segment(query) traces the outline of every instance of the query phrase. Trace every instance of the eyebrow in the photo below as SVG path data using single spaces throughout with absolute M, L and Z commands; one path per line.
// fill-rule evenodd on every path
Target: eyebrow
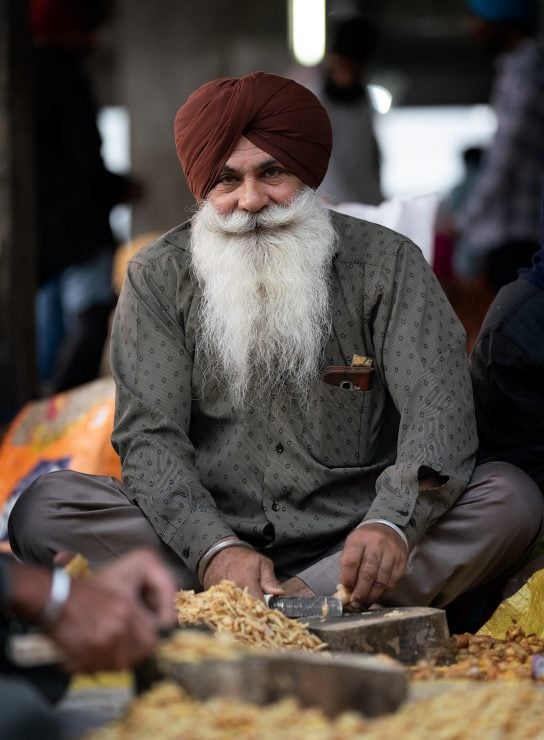
M 277 160 L 273 158 L 270 158 L 258 164 L 255 170 L 258 171 L 262 171 L 272 166 L 278 166 L 282 167 L 281 163 Z M 239 174 L 240 170 L 227 164 L 225 164 L 221 170 L 220 174 Z

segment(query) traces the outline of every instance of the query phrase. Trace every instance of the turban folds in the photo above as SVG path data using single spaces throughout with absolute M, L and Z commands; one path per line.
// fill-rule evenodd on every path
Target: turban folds
M 205 84 L 194 92 L 177 112 L 174 127 L 176 151 L 190 188 L 197 201 L 203 200 L 215 184 L 218 176 L 241 136 L 245 137 L 253 144 L 269 154 L 310 187 L 317 188 L 326 173 L 332 146 L 331 126 L 327 113 L 315 95 L 303 86 L 287 78 L 263 72 L 255 72 L 240 78 L 221 78 Z

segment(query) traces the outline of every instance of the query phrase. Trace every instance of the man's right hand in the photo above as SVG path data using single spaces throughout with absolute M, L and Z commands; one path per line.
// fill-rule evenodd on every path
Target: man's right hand
M 137 605 L 109 586 L 102 585 L 96 576 L 89 576 L 73 582 L 69 598 L 60 616 L 47 632 L 61 648 L 66 656 L 65 667 L 69 672 L 81 671 L 90 672 L 101 670 L 119 670 L 129 668 L 142 660 L 154 649 L 157 639 L 153 621 L 142 606 Z
M 55 621 L 44 630 L 60 647 L 66 657 L 65 667 L 70 671 L 93 671 L 111 669 L 124 669 L 133 666 L 147 656 L 156 646 L 158 629 L 175 623 L 174 601 L 175 587 L 173 577 L 153 551 L 137 550 L 118 558 L 94 574 L 73 579 L 68 597 Z M 51 586 L 51 573 L 48 569 L 16 563 L 10 566 L 12 590 L 8 604 L 12 611 L 30 624 L 39 625 Z
M 258 599 L 263 599 L 264 594 L 281 595 L 285 592 L 275 575 L 273 561 L 253 550 L 243 547 L 231 546 L 219 552 L 211 561 L 205 571 L 203 585 L 205 590 L 224 579 L 232 581 L 242 588 L 247 587 L 249 593 Z
M 94 671 L 108 669 L 118 670 L 132 667 L 150 654 L 157 644 L 159 628 L 175 621 L 173 604 L 175 591 L 172 575 L 152 551 L 138 550 L 119 558 L 92 575 L 73 580 L 70 595 L 59 617 L 47 632 L 63 650 L 67 656 L 66 668 L 71 671 Z

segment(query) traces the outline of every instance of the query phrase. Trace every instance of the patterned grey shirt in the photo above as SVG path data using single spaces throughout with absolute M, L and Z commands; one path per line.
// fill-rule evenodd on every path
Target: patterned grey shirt
M 313 407 L 307 415 L 276 403 L 267 417 L 254 413 L 243 419 L 233 413 L 227 390 L 213 385 L 202 388 L 202 370 L 194 356 L 200 290 L 191 274 L 188 244 L 190 224 L 181 225 L 136 255 L 131 261 L 115 317 L 112 342 L 112 367 L 117 386 L 116 422 L 112 439 L 123 464 L 123 479 L 160 537 L 194 570 L 203 552 L 216 540 L 233 532 L 272 558 L 277 568 L 287 573 L 315 559 L 340 541 L 364 518 L 385 518 L 402 528 L 412 546 L 463 491 L 471 475 L 477 443 L 464 332 L 420 250 L 408 240 L 387 229 L 335 213 L 332 220 L 339 235 L 339 247 L 332 266 L 333 330 L 326 347 L 323 365 L 349 365 L 354 353 L 374 358 L 374 387 L 368 391 L 352 391 L 321 383 Z M 417 478 L 436 470 L 443 482 L 436 488 L 419 493 Z

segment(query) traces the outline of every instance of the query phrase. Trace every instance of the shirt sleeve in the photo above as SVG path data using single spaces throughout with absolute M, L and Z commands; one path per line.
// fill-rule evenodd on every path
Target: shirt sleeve
M 377 478 L 376 496 L 365 518 L 385 518 L 403 528 L 411 546 L 420 540 L 429 527 L 450 508 L 466 487 L 472 473 L 477 442 L 472 393 L 468 364 L 465 333 L 435 277 L 418 248 L 410 242 L 403 242 L 393 256 L 385 261 L 375 297 L 374 339 L 376 354 L 376 365 L 400 415 L 396 461 Z M 439 476 L 441 486 L 420 492 L 418 482 L 432 471 Z
M 126 280 L 117 306 L 112 333 L 111 365 L 117 388 L 115 421 L 112 442 L 121 459 L 123 480 L 160 538 L 193 570 L 204 552 L 219 538 L 234 534 L 220 514 L 210 493 L 202 484 L 195 463 L 195 451 L 188 437 L 191 415 L 192 355 L 187 349 L 183 311 L 178 309 L 175 298 L 180 292 L 179 270 L 172 264 L 153 264 L 135 261 L 129 264 Z

